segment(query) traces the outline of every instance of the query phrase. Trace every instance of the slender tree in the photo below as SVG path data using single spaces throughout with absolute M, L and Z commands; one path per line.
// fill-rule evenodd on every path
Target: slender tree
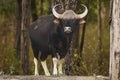
M 38 19 L 37 11 L 36 6 L 36 0 L 31 0 L 31 7 L 32 17 L 32 21 L 34 21 Z
M 28 56 L 29 50 L 29 37 L 28 33 L 29 25 L 30 21 L 29 23 L 30 17 L 30 8 L 31 4 L 30 6 L 31 1 L 30 3 L 31 0 L 17 0 L 17 4 L 16 17 L 16 22 L 17 20 L 16 24 L 17 22 L 16 27 L 16 31 L 15 44 L 16 52 L 20 58 L 22 70 L 23 70 L 23 74 L 28 74 L 29 64 L 29 54 Z
M 82 32 L 80 45 L 79 46 L 79 52 L 81 59 L 82 57 L 82 55 L 84 43 L 85 36 L 86 28 L 86 24 L 87 22 L 83 24 Z M 89 4 L 90 0 L 87 0 L 86 2 L 86 6 L 88 7 L 89 10 Z M 86 16 L 85 21 L 87 21 L 87 17 Z M 78 4 L 79 4 L 79 3 L 78 2 Z M 79 31 L 80 33 L 80 30 Z M 78 38 L 78 40 L 79 40 L 79 39 Z
M 110 30 L 110 66 L 109 70 L 110 80 L 120 80 L 120 4 L 119 0 L 114 0 L 110 2 L 112 3 L 111 7 L 112 5 L 111 15 L 110 13 L 111 17 Z
M 101 70 L 102 61 L 101 57 L 102 55 L 101 51 L 102 47 L 102 40 L 101 42 L 102 34 L 102 24 L 101 11 L 101 0 L 98 0 L 98 50 L 99 56 L 98 60 L 99 68 L 99 73 L 102 69 Z
M 21 40 L 20 42 L 21 31 L 21 27 L 22 13 L 22 0 L 17 0 L 17 3 L 16 8 L 17 6 L 16 11 L 16 29 L 15 42 L 15 46 L 17 55 L 20 56 L 20 44 Z
M 22 15 L 21 30 L 21 45 L 20 43 L 21 49 L 21 60 L 23 72 L 23 74 L 28 74 L 29 70 L 29 34 L 28 29 L 29 31 L 30 17 L 30 10 L 31 0 L 23 0 L 22 3 Z
M 40 0 L 40 15 L 43 15 L 43 0 Z

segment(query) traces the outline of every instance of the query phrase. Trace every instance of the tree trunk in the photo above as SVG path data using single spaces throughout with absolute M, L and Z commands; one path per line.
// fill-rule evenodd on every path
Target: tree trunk
M 99 69 L 99 73 L 102 69 L 101 70 L 102 60 L 101 58 L 102 56 L 101 50 L 102 46 L 101 36 L 102 38 L 102 25 L 101 12 L 101 0 L 98 0 L 98 55 L 99 53 L 98 61 Z
M 84 44 L 85 33 L 86 29 L 86 23 L 83 24 L 82 32 L 81 41 L 79 47 L 79 51 L 80 57 L 82 57 L 82 53 Z M 86 3 L 87 8 L 88 6 L 88 11 L 89 9 L 89 4 L 90 0 L 87 0 Z M 87 16 L 86 15 L 85 22 L 87 20 Z M 80 31 L 79 30 L 79 32 L 80 32 Z
M 21 47 L 21 60 L 23 72 L 23 74 L 28 74 L 29 70 L 29 53 L 28 55 L 29 51 L 29 34 L 28 29 L 29 31 L 30 17 L 30 7 L 31 3 L 30 5 L 31 1 L 32 0 L 23 0 L 22 3 L 22 16 L 21 31 L 21 45 L 20 43 Z
M 109 66 L 110 71 L 109 69 L 110 80 L 120 80 L 120 1 L 118 0 L 113 0 L 113 7 L 111 16 L 112 20 L 110 26 L 110 68 Z
M 20 42 L 21 31 L 21 27 L 22 13 L 22 0 L 17 0 L 17 3 L 16 8 L 17 6 L 16 13 L 16 29 L 15 42 L 15 47 L 17 55 L 20 57 L 20 44 L 21 40 Z
M 36 0 L 31 0 L 31 5 L 32 17 L 32 21 L 34 21 L 38 19 L 36 6 Z
M 101 31 L 102 27 L 101 16 L 101 2 L 102 1 L 98 0 L 98 49 L 101 54 Z
M 40 0 L 40 15 L 43 15 L 43 0 Z

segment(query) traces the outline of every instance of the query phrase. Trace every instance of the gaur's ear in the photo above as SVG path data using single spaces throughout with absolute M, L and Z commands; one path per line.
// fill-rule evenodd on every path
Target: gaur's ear
M 80 25 L 85 23 L 87 22 L 83 19 L 80 19 L 79 22 Z
M 56 18 L 53 22 L 56 24 L 59 24 L 59 20 L 57 19 Z

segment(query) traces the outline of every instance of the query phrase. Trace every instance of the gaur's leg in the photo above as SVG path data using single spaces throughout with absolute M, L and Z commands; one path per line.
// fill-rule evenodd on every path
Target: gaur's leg
M 58 59 L 55 57 L 52 58 L 53 62 L 53 75 L 57 75 L 58 71 L 57 69 Z
M 63 70 L 62 69 L 64 61 L 64 59 L 60 59 L 58 62 L 58 71 L 59 75 L 63 75 Z
M 34 75 L 39 75 L 38 66 L 38 58 L 39 50 L 37 48 L 33 47 L 34 59 L 35 68 L 34 72 L 35 70 Z
M 46 76 L 50 76 L 50 73 L 47 66 L 46 61 L 47 55 L 46 55 L 43 53 L 41 53 L 41 58 L 40 56 L 41 62 L 41 64 L 44 70 Z

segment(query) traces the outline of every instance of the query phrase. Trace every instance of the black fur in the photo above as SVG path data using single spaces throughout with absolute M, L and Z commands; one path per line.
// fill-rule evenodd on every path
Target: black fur
M 38 60 L 38 55 L 40 50 L 41 54 L 40 58 L 43 62 L 47 57 L 48 55 L 52 55 L 52 57 L 56 57 L 58 58 L 57 52 L 60 56 L 60 58 L 64 58 L 67 53 L 68 49 L 69 49 L 72 38 L 72 35 L 75 29 L 75 25 L 76 25 L 78 21 L 76 20 L 59 20 L 59 24 L 55 24 L 54 21 L 56 18 L 52 15 L 48 16 L 46 16 L 42 17 L 34 22 L 31 26 L 30 29 L 30 37 L 33 51 L 34 55 L 34 58 L 35 56 Z M 68 34 L 65 33 L 63 29 L 64 29 L 65 26 L 70 26 L 72 29 L 72 33 Z

